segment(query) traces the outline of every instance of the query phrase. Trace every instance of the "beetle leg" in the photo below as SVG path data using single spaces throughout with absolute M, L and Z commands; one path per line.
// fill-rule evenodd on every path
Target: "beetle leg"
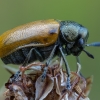
M 79 63 L 81 67 L 80 59 L 79 56 L 76 56 L 76 59 L 77 63 Z M 78 65 L 77 66 L 77 71 L 78 69 Z
M 39 53 L 38 50 L 34 48 L 34 51 L 37 58 L 38 59 L 41 61 L 43 61 L 43 58 L 41 54 L 40 55 L 40 51 Z
M 34 49 L 35 48 L 32 48 L 27 55 L 26 58 L 23 63 L 22 66 L 26 66 L 28 63 L 28 62 L 30 59 L 32 52 Z
M 59 44 L 55 44 L 53 50 L 51 52 L 50 56 L 49 56 L 47 61 L 46 62 L 46 68 L 45 66 L 44 71 L 42 75 L 42 82 L 45 78 L 47 73 L 48 67 L 52 58 L 53 58 L 56 48 L 58 45 Z
M 39 53 L 37 49 L 33 48 L 29 51 L 29 52 L 22 66 L 26 66 L 28 64 L 28 60 L 29 61 L 33 51 L 34 51 L 35 54 L 37 58 L 40 58 L 38 59 L 43 60 L 43 58 L 41 54 Z
M 63 50 L 62 46 L 59 46 L 59 49 L 63 59 L 65 63 L 66 71 L 68 76 L 67 77 L 67 89 L 70 90 L 71 89 L 70 78 L 70 69 L 67 61 L 64 54 L 62 48 Z
M 80 65 L 80 60 L 79 56 L 76 56 L 76 60 Z
M 34 51 L 36 55 L 37 56 L 41 59 L 43 59 L 40 53 L 34 48 L 32 48 L 29 52 L 21 67 L 25 67 L 28 63 L 28 62 L 30 59 L 32 52 Z M 16 72 L 14 76 L 11 80 L 11 82 L 16 81 L 19 79 L 19 75 L 22 73 L 19 71 L 17 73 Z

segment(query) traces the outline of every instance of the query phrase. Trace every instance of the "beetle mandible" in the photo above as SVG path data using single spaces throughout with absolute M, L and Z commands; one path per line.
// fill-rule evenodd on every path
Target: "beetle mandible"
M 46 63 L 48 67 L 50 61 L 52 58 L 53 57 L 60 54 L 64 60 L 65 63 L 68 76 L 69 82 L 67 82 L 69 85 L 70 79 L 70 71 L 67 60 L 66 61 L 65 54 L 68 55 L 72 54 L 77 57 L 80 55 L 81 51 L 84 51 L 89 57 L 93 58 L 93 56 L 91 54 L 84 50 L 85 46 L 99 46 L 100 44 L 100 43 L 98 43 L 86 44 L 89 34 L 87 28 L 86 28 L 80 24 L 77 23 L 73 21 L 63 21 L 51 19 L 47 20 L 41 20 L 33 22 L 20 26 L 19 26 L 4 33 L 0 36 L 0 57 L 5 64 L 22 64 L 25 60 L 31 49 L 31 55 L 29 60 L 28 63 L 32 62 L 36 60 L 43 61 L 48 58 L 47 62 Z M 68 89 L 71 86 L 67 86 Z

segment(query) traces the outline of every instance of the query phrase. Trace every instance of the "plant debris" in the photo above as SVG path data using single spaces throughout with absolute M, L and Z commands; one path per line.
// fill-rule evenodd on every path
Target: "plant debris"
M 80 73 L 80 71 L 81 67 L 79 63 L 78 66 L 78 70 L 75 72 L 71 72 L 71 89 L 69 92 L 66 88 L 67 75 L 65 71 L 62 68 L 63 62 L 58 60 L 48 66 L 48 71 L 46 77 L 44 81 L 40 81 L 42 80 L 41 74 L 42 76 L 43 68 L 46 66 L 43 63 L 39 62 L 35 62 L 28 65 L 24 68 L 20 68 L 20 70 L 22 73 L 17 81 L 11 82 L 10 79 L 14 76 L 12 75 L 8 81 L 5 85 L 5 86 L 7 89 L 4 94 L 5 96 L 5 100 L 91 100 L 88 97 L 88 95 L 90 91 L 92 80 L 91 78 L 84 78 Z M 28 72 L 26 71 L 31 70 Z

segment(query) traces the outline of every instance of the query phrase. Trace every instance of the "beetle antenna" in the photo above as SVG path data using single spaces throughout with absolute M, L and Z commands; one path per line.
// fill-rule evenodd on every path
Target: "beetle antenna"
M 93 59 L 94 59 L 94 56 L 85 50 L 83 48 L 83 50 L 88 56 L 89 57 Z
M 100 46 L 100 42 L 92 42 L 94 43 L 86 44 L 86 46 L 94 46 L 99 47 Z

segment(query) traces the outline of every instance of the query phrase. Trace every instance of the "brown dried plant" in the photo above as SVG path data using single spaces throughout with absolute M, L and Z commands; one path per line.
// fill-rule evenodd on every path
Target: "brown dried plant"
M 12 82 L 11 82 L 9 78 L 8 82 L 5 85 L 5 87 L 8 89 L 4 92 L 5 100 L 91 100 L 88 97 L 89 91 L 90 93 L 91 81 L 92 83 L 91 78 L 84 78 L 81 74 L 80 76 L 80 71 L 81 67 L 79 63 L 78 66 L 78 70 L 75 72 L 71 72 L 71 89 L 69 92 L 66 88 L 67 75 L 65 71 L 62 69 L 63 63 L 62 58 L 61 61 L 58 60 L 53 63 L 52 62 L 48 68 L 48 71 L 46 77 L 44 81 L 41 81 L 41 77 L 43 70 L 43 69 L 45 66 L 43 63 L 39 62 L 35 62 L 30 64 L 25 67 L 21 67 L 20 70 L 22 73 L 19 77 L 18 81 Z M 12 75 L 11 77 L 13 77 Z M 28 71 L 29 70 L 31 71 Z

